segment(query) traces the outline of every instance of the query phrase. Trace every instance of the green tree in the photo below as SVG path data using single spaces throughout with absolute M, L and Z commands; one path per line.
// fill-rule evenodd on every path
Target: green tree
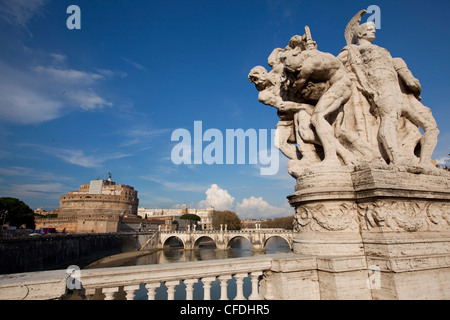
M 190 224 L 192 230 L 192 225 L 201 220 L 201 219 L 198 215 L 192 214 L 184 214 L 179 218 L 185 220 L 189 220 L 189 224 Z
M 2 197 L 0 200 L 0 205 L 1 223 L 5 222 L 12 226 L 20 227 L 20 226 L 25 224 L 26 228 L 33 229 L 35 228 L 34 212 L 31 208 L 22 201 L 19 200 L 19 199 L 7 197 Z
M 219 230 L 221 223 L 224 226 L 226 223 L 228 231 L 229 230 L 240 230 L 241 228 L 241 222 L 239 218 L 235 212 L 229 211 L 214 211 L 212 215 L 212 221 L 213 229 L 215 230 Z
M 293 215 L 288 217 L 276 218 L 272 220 L 273 219 L 268 219 L 265 221 L 261 223 L 261 227 L 264 228 L 281 228 L 289 230 L 293 230 L 293 223 L 294 219 Z

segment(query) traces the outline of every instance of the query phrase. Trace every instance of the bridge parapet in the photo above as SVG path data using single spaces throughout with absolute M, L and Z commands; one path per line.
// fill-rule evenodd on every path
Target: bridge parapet
M 265 251 L 266 244 L 269 239 L 273 237 L 279 237 L 284 239 L 292 250 L 293 240 L 295 233 L 293 231 L 276 229 L 254 229 L 252 230 L 202 230 L 180 231 L 161 231 L 160 233 L 158 245 L 162 249 L 168 240 L 175 237 L 179 239 L 183 244 L 184 249 L 191 250 L 197 248 L 201 239 L 208 238 L 214 242 L 218 250 L 228 250 L 230 247 L 230 241 L 238 237 L 243 237 L 250 241 L 252 247 L 252 251 Z
M 125 298 L 129 300 L 135 300 L 138 289 L 141 296 L 146 295 L 148 300 L 154 300 L 156 296 L 156 289 L 165 287 L 168 301 L 175 299 L 175 290 L 185 290 L 185 300 L 193 300 L 194 284 L 203 282 L 203 289 L 199 286 L 194 290 L 203 290 L 203 296 L 204 300 L 217 299 L 211 296 L 211 286 L 221 286 L 220 300 L 226 300 L 232 298 L 236 300 L 277 299 L 310 299 L 319 297 L 319 291 L 316 275 L 305 280 L 304 273 L 308 274 L 317 267 L 317 262 L 315 258 L 296 255 L 292 253 L 285 254 L 262 255 L 251 257 L 155 265 L 135 266 L 81 270 L 77 278 L 79 285 L 79 296 L 88 299 L 100 299 L 111 300 Z M 0 276 L 0 300 L 29 300 L 68 299 L 73 292 L 67 289 L 69 284 L 74 284 L 66 270 L 52 271 L 5 275 Z M 233 277 L 236 281 L 236 297 L 229 297 L 227 291 L 228 281 Z M 243 280 L 249 277 L 252 284 L 251 293 L 244 295 L 243 286 Z M 292 278 L 296 274 L 298 285 L 302 286 L 302 290 L 296 285 L 292 286 Z M 283 274 L 289 277 L 285 279 L 277 279 Z M 290 282 L 292 288 L 288 288 L 286 279 Z

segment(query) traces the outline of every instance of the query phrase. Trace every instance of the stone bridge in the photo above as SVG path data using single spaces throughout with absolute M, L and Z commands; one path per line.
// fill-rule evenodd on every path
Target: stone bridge
M 228 250 L 230 247 L 230 241 L 237 238 L 245 238 L 251 243 L 252 251 L 265 251 L 267 241 L 271 238 L 276 237 L 284 239 L 288 243 L 291 250 L 292 250 L 294 231 L 271 229 L 256 229 L 252 230 L 243 230 L 229 231 L 225 230 L 215 231 L 162 231 L 158 232 L 157 247 L 162 248 L 168 245 L 170 240 L 176 238 L 183 244 L 184 249 L 192 250 L 198 248 L 203 241 L 214 241 L 217 250 Z

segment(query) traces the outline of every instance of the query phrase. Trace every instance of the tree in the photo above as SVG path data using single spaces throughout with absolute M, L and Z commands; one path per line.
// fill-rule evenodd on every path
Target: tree
M 289 217 L 276 218 L 272 220 L 273 219 L 268 219 L 260 225 L 264 228 L 281 228 L 289 230 L 293 230 L 293 222 L 294 218 L 293 216 L 289 216 Z
M 4 198 L 0 198 L 0 212 L 2 216 L 1 219 L 2 222 L 9 223 L 10 226 L 14 226 L 19 227 L 24 224 L 26 225 L 26 228 L 33 229 L 35 228 L 34 212 L 31 208 L 22 201 L 19 200 L 19 199 L 7 197 L 2 197 Z
M 224 226 L 226 223 L 228 231 L 229 230 L 240 230 L 241 228 L 241 222 L 239 218 L 235 212 L 229 211 L 214 211 L 212 215 L 212 221 L 213 229 L 215 230 L 219 230 L 221 223 Z
M 188 220 L 190 221 L 189 223 L 192 229 L 192 225 L 201 220 L 201 219 L 198 215 L 192 214 L 184 214 L 179 218 L 184 220 Z

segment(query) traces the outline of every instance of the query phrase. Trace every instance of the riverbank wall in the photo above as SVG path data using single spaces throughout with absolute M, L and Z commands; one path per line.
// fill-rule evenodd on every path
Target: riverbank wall
M 6 274 L 61 269 L 66 268 L 71 265 L 76 265 L 82 268 L 97 260 L 107 256 L 127 252 L 138 251 L 152 235 L 151 233 L 109 233 L 107 234 L 57 234 L 28 237 L 14 238 L 0 238 L 0 274 Z

